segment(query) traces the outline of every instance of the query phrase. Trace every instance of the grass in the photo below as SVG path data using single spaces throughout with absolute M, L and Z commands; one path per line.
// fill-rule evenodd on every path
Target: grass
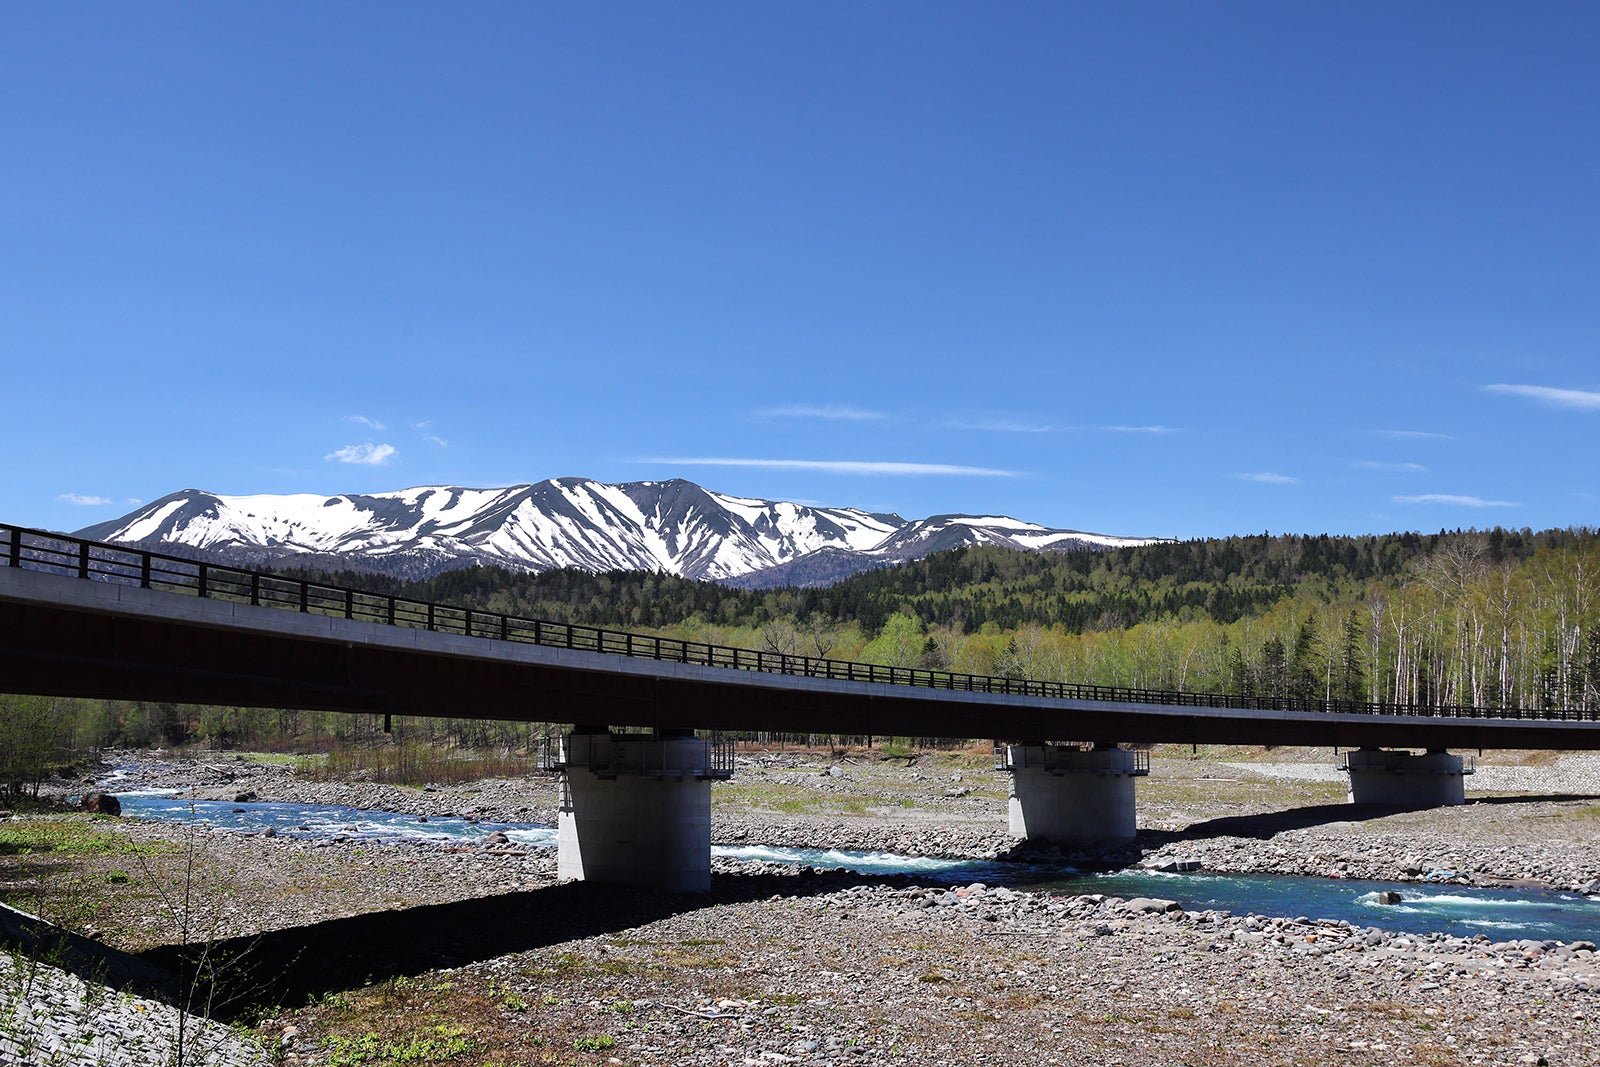
M 28 820 L 13 820 L 0 825 L 0 856 L 24 856 L 57 853 L 72 856 L 122 856 L 145 855 L 177 851 L 178 846 L 166 843 L 138 843 L 122 834 L 95 826 L 96 821 L 103 818 L 89 815 L 69 814 Z
M 445 749 L 415 741 L 369 747 L 338 744 L 320 755 L 295 757 L 294 765 L 297 776 L 316 781 L 358 782 L 362 781 L 416 787 L 432 784 L 445 785 L 463 784 L 493 778 L 519 778 L 538 773 L 537 761 L 530 756 L 507 752 L 476 753 Z
M 736 779 L 726 783 L 718 783 L 714 788 L 714 802 L 721 810 L 758 810 L 793 815 L 848 816 L 863 817 L 869 813 L 868 802 L 858 796 L 810 789 L 804 786 L 792 786 L 766 782 L 741 783 Z
M 477 1038 L 468 1036 L 465 1028 L 439 1024 L 423 1030 L 386 1039 L 372 1030 L 355 1037 L 332 1036 L 323 1062 L 329 1067 L 359 1067 L 370 1064 L 379 1065 L 447 1062 L 482 1050 L 483 1042 Z

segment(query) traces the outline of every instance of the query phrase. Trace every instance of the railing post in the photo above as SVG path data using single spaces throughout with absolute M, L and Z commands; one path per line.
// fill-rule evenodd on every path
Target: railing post
M 299 584 L 298 595 L 299 603 L 298 608 L 301 613 L 308 613 L 309 609 L 309 583 L 302 580 Z
M 81 579 L 87 579 L 89 575 L 89 543 L 86 541 L 79 543 L 78 576 Z
M 348 619 L 354 619 L 354 594 L 352 590 L 347 589 L 345 592 L 345 617 Z
M 463 609 L 463 616 L 464 620 L 463 624 L 465 636 L 472 637 L 472 619 L 473 613 L 471 609 Z
M 435 606 L 431 601 L 427 605 L 427 630 L 431 632 L 435 631 Z
M 147 552 L 141 552 L 140 587 L 149 590 L 151 583 L 152 556 Z M 16 548 L 15 540 L 12 547 Z M 12 566 L 16 566 L 15 561 Z
M 251 595 L 250 603 L 254 606 L 260 606 L 260 574 L 257 572 L 251 572 Z
M 12 528 L 9 533 L 10 538 L 8 554 L 9 566 L 15 568 L 20 566 L 21 545 L 22 535 L 20 529 Z
M 390 594 L 387 598 L 387 624 L 391 626 L 395 625 L 396 621 L 396 597 Z
M 208 567 L 206 563 L 200 562 L 197 568 L 197 595 L 204 599 L 207 595 L 207 589 Z

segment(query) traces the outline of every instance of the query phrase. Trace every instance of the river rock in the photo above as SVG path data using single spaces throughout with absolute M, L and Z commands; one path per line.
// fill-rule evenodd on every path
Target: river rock
M 1402 902 L 1402 898 L 1400 893 L 1393 891 L 1379 891 L 1376 897 L 1376 903 L 1383 905 L 1396 905 Z
M 119 799 L 114 795 L 102 793 L 87 793 L 83 798 L 80 806 L 83 810 L 103 815 L 116 816 L 121 816 L 121 805 Z
M 1124 910 L 1143 913 L 1162 913 L 1179 911 L 1183 910 L 1181 905 L 1177 901 L 1163 898 L 1132 898 L 1125 903 Z

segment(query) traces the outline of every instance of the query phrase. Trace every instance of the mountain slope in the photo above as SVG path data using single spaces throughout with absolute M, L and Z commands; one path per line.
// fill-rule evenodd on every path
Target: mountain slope
M 184 550 L 234 564 L 354 567 L 413 579 L 479 563 L 535 573 L 569 566 L 592 572 L 615 570 L 661 571 L 690 578 L 766 585 L 827 583 L 866 569 L 909 560 L 956 545 L 991 544 L 1030 549 L 1116 546 L 1149 541 L 1046 528 L 1003 517 L 941 516 L 917 521 L 845 508 L 826 508 L 718 494 L 685 480 L 608 484 L 580 478 L 560 478 L 494 490 L 432 485 L 379 494 L 223 496 L 193 489 L 170 494 L 123 517 L 78 531 L 83 537 L 171 550 Z

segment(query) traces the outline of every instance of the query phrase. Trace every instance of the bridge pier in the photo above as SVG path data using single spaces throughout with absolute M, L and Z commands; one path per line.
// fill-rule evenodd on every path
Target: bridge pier
M 1442 748 L 1429 749 L 1423 754 L 1368 747 L 1340 754 L 1339 766 L 1350 775 L 1349 799 L 1352 803 L 1417 808 L 1464 804 L 1464 775 L 1475 773 L 1475 760 L 1469 756 L 1451 755 Z
M 996 769 L 1010 771 L 1009 832 L 1013 837 L 1069 844 L 1098 844 L 1130 841 L 1136 835 L 1135 778 L 1149 773 L 1148 751 L 1121 749 L 1110 743 L 1096 743 L 1092 748 L 1058 744 L 1015 744 L 996 747 Z
M 564 880 L 589 880 L 645 886 L 676 892 L 705 892 L 710 886 L 711 781 L 732 777 L 732 745 L 698 738 L 689 733 L 615 734 L 608 731 L 570 733 L 559 740 L 559 748 L 544 760 L 546 767 L 561 771 L 558 823 L 558 876 Z

